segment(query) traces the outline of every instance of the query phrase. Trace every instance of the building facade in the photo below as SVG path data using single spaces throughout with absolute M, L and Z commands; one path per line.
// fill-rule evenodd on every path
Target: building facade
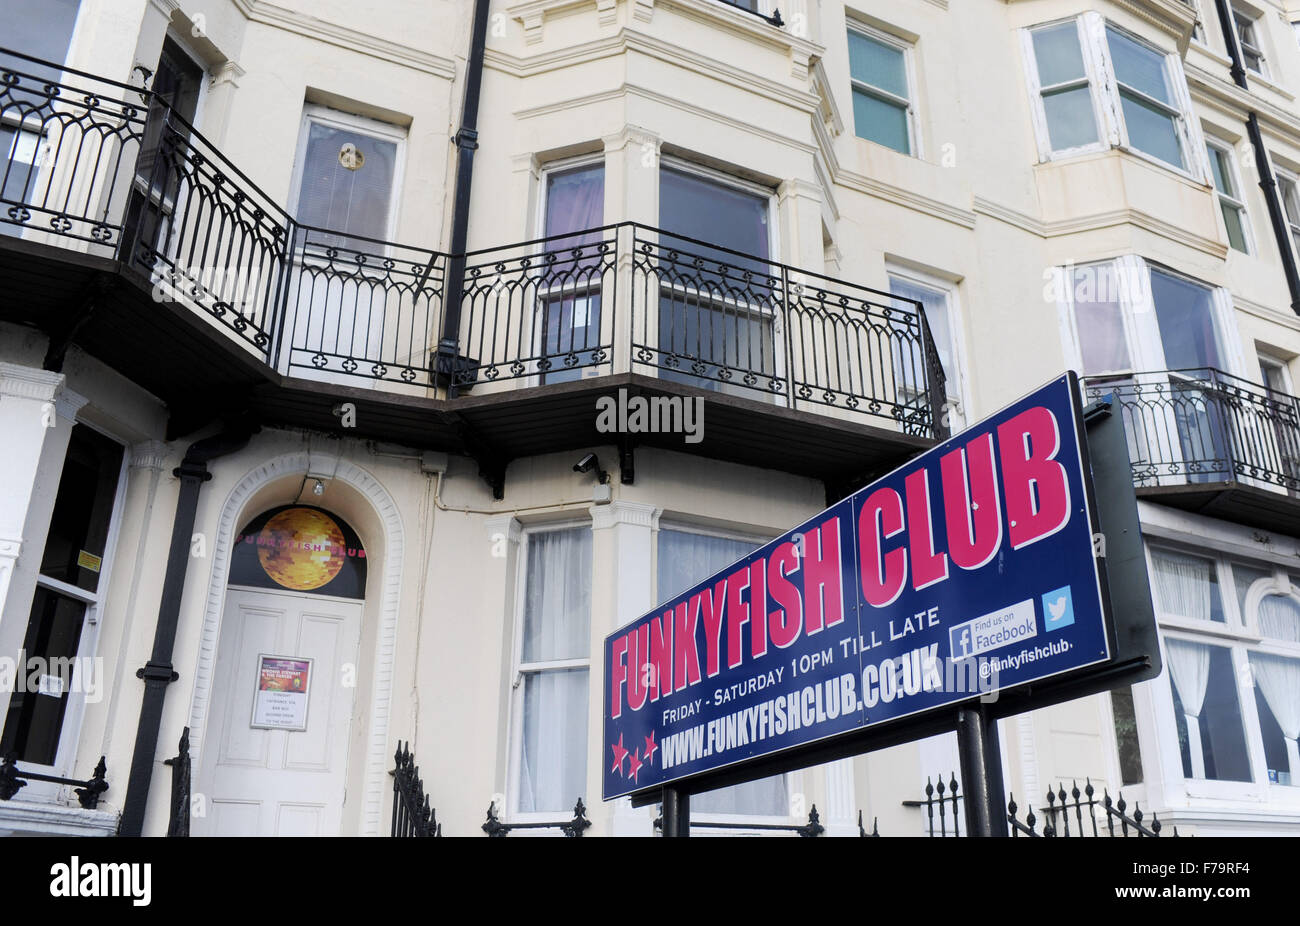
M 1158 679 L 1000 721 L 1006 787 L 1024 807 L 1057 783 L 1091 782 L 1191 834 L 1297 834 L 1300 818 L 1300 409 L 1290 377 L 1300 349 L 1300 5 L 1291 0 L 793 0 L 777 9 L 766 0 L 500 0 L 487 7 L 479 56 L 471 1 L 2 0 L 0 300 L 0 657 L 9 661 L 0 746 L 27 783 L 0 805 L 0 833 L 162 834 L 169 828 L 171 759 L 188 729 L 193 834 L 388 834 L 394 750 L 407 742 L 446 835 L 480 834 L 487 806 L 506 823 L 558 823 L 583 799 L 593 835 L 654 835 L 656 808 L 599 800 L 604 635 L 943 438 L 1072 368 L 1125 419 L 1166 668 Z M 815 804 L 829 835 L 857 835 L 859 809 L 886 834 L 920 834 L 924 784 L 958 767 L 950 734 L 694 798 L 697 822 L 800 825 Z M 666 420 L 601 419 L 599 408 L 654 399 Z M 87 809 L 67 781 L 90 781 L 102 755 L 108 789 Z M 457 196 L 457 171 L 472 157 L 470 196 Z

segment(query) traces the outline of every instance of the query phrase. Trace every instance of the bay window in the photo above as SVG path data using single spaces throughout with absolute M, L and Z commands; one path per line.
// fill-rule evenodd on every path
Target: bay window
M 1163 51 L 1108 22 L 1096 13 L 1087 13 L 1077 18 L 1027 29 L 1023 34 L 1041 160 L 1050 160 L 1114 146 L 1127 148 L 1199 178 L 1203 168 L 1194 143 L 1199 133 L 1190 117 L 1190 100 L 1179 57 Z
M 1229 347 L 1233 331 L 1230 307 L 1225 293 L 1134 256 L 1098 263 L 1058 269 L 1059 302 L 1066 315 L 1064 322 L 1073 339 L 1071 363 L 1086 377 L 1125 376 L 1138 371 L 1223 368 L 1233 352 Z
M 1300 588 L 1281 566 L 1196 550 L 1180 549 L 1157 541 L 1147 546 L 1152 592 L 1163 644 L 1172 727 L 1159 731 L 1175 748 L 1184 779 L 1284 787 L 1300 783 L 1300 654 Z M 1213 794 L 1224 797 L 1234 794 L 1231 786 L 1219 786 Z
M 590 655 L 590 627 L 592 560 L 591 530 L 586 526 L 525 531 L 520 554 L 523 572 L 516 624 L 513 723 L 512 775 L 509 789 L 511 810 L 517 817 L 532 814 L 562 815 L 571 811 L 578 798 L 587 799 L 586 776 Z

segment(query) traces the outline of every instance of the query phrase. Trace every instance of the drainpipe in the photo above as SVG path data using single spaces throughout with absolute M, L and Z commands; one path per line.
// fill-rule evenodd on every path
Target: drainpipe
M 1253 149 L 1260 187 L 1264 194 L 1272 228 L 1279 250 L 1291 300 L 1291 309 L 1300 316 L 1300 276 L 1286 217 L 1274 174 L 1264 144 L 1256 112 L 1252 110 L 1248 113 L 1247 126 L 1248 136 Z M 1235 84 L 1243 90 L 1249 90 L 1247 79 L 1234 22 L 1227 0 L 1215 0 L 1218 16 L 1231 62 L 1230 74 Z
M 476 0 L 470 48 L 466 63 L 464 92 L 460 125 L 453 139 L 457 149 L 455 194 L 447 274 L 444 286 L 443 321 L 435 368 L 436 372 L 448 376 L 450 395 L 455 396 L 456 387 L 451 377 L 459 351 L 460 316 L 471 193 L 474 153 L 478 146 L 477 120 L 489 13 L 489 0 Z
M 189 447 L 179 467 L 173 472 L 181 481 L 151 658 L 136 674 L 144 681 L 145 687 L 119 833 L 124 836 L 141 836 L 162 719 L 162 713 L 168 685 L 179 677 L 171 664 L 201 485 L 212 478 L 207 464 L 214 459 L 236 452 L 246 446 L 255 429 L 246 425 L 227 426 L 217 435 L 197 441 Z

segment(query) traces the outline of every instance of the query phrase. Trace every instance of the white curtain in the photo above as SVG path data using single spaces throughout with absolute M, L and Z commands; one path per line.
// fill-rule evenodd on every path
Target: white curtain
M 658 543 L 657 590 L 659 599 L 663 601 L 684 591 L 751 552 L 758 545 L 750 542 L 683 531 L 660 529 Z M 744 815 L 787 816 L 789 812 L 785 775 L 778 776 L 692 796 L 692 808 L 694 812 Z
M 1300 783 L 1300 696 L 1300 660 L 1290 659 L 1275 655 L 1252 652 L 1250 658 L 1255 681 L 1280 727 L 1285 739 L 1291 784 Z M 1262 599 L 1259 606 L 1259 625 L 1263 635 L 1286 642 L 1300 643 L 1300 606 L 1290 597 L 1271 595 Z
M 529 670 L 530 664 L 565 659 L 588 658 L 590 650 L 591 533 L 587 528 L 536 533 L 528 538 L 521 669 L 524 673 L 519 811 L 524 812 L 568 812 L 579 797 L 584 797 L 589 670 L 585 668 Z
M 1155 575 L 1155 585 L 1161 611 L 1199 621 L 1211 621 L 1211 607 L 1210 562 L 1199 558 L 1163 551 L 1154 551 L 1152 557 Z M 1208 647 L 1179 639 L 1166 639 L 1166 648 L 1171 676 L 1184 711 L 1188 734 L 1188 742 L 1194 778 L 1205 778 L 1204 754 L 1199 725 L 1199 717 L 1207 689 L 1210 653 Z
M 1212 563 L 1205 559 L 1167 551 L 1153 551 L 1152 558 L 1155 575 L 1155 585 L 1161 610 L 1169 614 L 1196 620 L 1210 621 L 1212 608 L 1210 574 Z

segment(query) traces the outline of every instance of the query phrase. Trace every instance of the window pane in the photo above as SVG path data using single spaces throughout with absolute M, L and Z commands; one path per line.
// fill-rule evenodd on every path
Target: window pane
M 1240 209 L 1225 201 L 1221 201 L 1221 208 L 1229 241 L 1231 247 L 1243 253 L 1247 251 L 1242 214 Z
M 532 533 L 528 536 L 521 662 L 528 663 L 562 659 L 587 658 L 590 652 L 591 533 L 587 527 L 565 530 Z
M 854 31 L 849 31 L 850 66 L 852 78 L 878 88 L 899 97 L 909 98 L 904 55 L 903 50 Z
M 905 154 L 911 154 L 907 110 L 899 104 L 876 97 L 856 88 L 853 93 L 854 122 L 856 135 L 883 145 Z
M 365 251 L 374 249 L 374 245 L 352 240 L 348 236 L 363 236 L 382 240 L 387 237 L 396 160 L 396 142 L 367 135 L 361 132 L 312 121 L 309 125 L 297 213 L 302 224 L 344 234 L 322 237 L 336 245 Z M 361 159 L 349 159 L 352 169 L 342 163 L 340 157 L 343 146 L 354 145 Z
M 1297 739 L 1300 735 L 1300 660 L 1255 652 L 1249 654 L 1261 735 L 1264 743 L 1269 780 L 1281 784 L 1300 784 L 1300 752 L 1297 748 Z
M 1215 562 L 1209 559 L 1173 551 L 1152 549 L 1153 574 L 1152 578 L 1156 605 L 1166 614 L 1193 620 L 1225 622 L 1222 606 Z
M 953 343 L 949 315 L 948 295 L 944 291 L 914 283 L 899 277 L 890 276 L 890 291 L 895 296 L 918 301 L 922 304 L 926 320 L 930 328 L 945 377 L 950 398 L 956 396 L 958 386 L 953 358 Z
M 71 434 L 40 569 L 43 575 L 92 591 L 97 590 L 123 456 L 123 446 L 78 423 Z
M 1232 182 L 1228 159 L 1228 155 L 1222 150 L 1212 146 L 1207 146 L 1211 166 L 1214 185 L 1219 192 L 1227 194 L 1235 198 L 1236 192 Z
M 763 259 L 769 257 L 768 199 L 700 176 L 664 167 L 660 172 L 660 224 L 663 229 Z M 706 256 L 713 254 L 720 260 L 737 263 L 737 258 L 700 246 L 683 243 L 686 249 Z M 662 240 L 665 245 L 672 245 L 674 238 L 666 235 Z M 755 269 L 766 270 L 766 266 L 755 262 Z
M 1169 639 L 1166 644 L 1178 739 L 1186 777 L 1218 780 L 1249 781 L 1251 777 L 1231 657 L 1228 649 L 1181 640 Z
M 1300 604 L 1288 596 L 1276 595 L 1268 595 L 1260 600 L 1258 614 L 1258 625 L 1261 636 L 1290 643 L 1300 643 Z
M 1101 264 L 1077 268 L 1073 271 L 1072 296 L 1076 323 L 1085 375 L 1097 375 L 1131 370 L 1132 366 L 1123 320 L 1116 267 L 1112 264 Z
M 661 528 L 658 534 L 657 549 L 657 595 L 660 601 L 664 601 L 688 589 L 756 549 L 759 544 L 753 542 L 671 529 Z M 702 813 L 784 816 L 788 815 L 787 789 L 784 774 L 769 778 L 698 795 L 692 797 L 692 811 Z
M 1108 27 L 1108 44 L 1117 80 L 1122 84 L 1133 88 L 1157 100 L 1171 105 L 1171 97 L 1165 73 L 1164 56 L 1148 48 L 1118 31 Z
M 1139 784 L 1143 779 L 1142 765 L 1138 739 L 1132 690 L 1128 685 L 1111 690 L 1111 699 L 1122 785 Z
M 204 77 L 204 70 L 170 38 L 164 40 L 157 71 L 149 86 L 161 100 L 166 103 L 187 122 L 193 124 Z
M 789 816 L 787 788 L 784 774 L 691 796 L 691 813 L 704 813 L 733 814 L 749 816 Z
M 1272 579 L 1272 574 L 1270 570 L 1234 562 L 1231 567 L 1238 601 L 1239 609 L 1244 623 L 1250 624 L 1250 616 L 1246 614 L 1246 608 L 1245 601 L 1250 588 L 1256 581 Z
M 1154 269 L 1151 274 L 1152 294 L 1167 368 L 1171 370 L 1207 367 L 1220 368 L 1220 358 L 1214 319 L 1212 291 L 1208 288 Z
M 1126 92 L 1121 91 L 1121 103 L 1130 142 L 1135 148 L 1180 168 L 1184 166 L 1181 146 L 1179 141 L 1175 118 Z
M 760 545 L 753 542 L 669 529 L 660 529 L 657 543 L 657 595 L 660 601 L 664 601 L 683 592 L 751 552 Z
M 585 767 L 587 751 L 588 670 L 584 668 L 526 674 L 524 684 L 521 753 L 519 775 L 519 811 L 524 812 L 569 812 L 579 798 L 585 799 Z
M 11 694 L 3 732 L 0 736 L 0 756 L 16 751 L 18 760 L 43 765 L 55 763 L 60 735 L 73 680 L 70 667 L 78 652 L 86 607 L 83 603 L 37 586 L 22 651 L 28 661 L 38 659 L 45 668 L 44 680 L 38 682 L 39 690 L 16 690 Z M 18 671 L 28 671 L 24 664 Z
M 79 8 L 79 0 L 5 0 L 0 18 L 4 24 L 5 33 L 3 44 L 31 56 L 61 63 L 65 61 Z M 0 68 L 12 68 L 41 78 L 56 79 L 59 72 L 54 69 L 41 67 L 12 56 L 0 53 Z
M 1074 20 L 1066 23 L 1034 30 L 1032 34 L 1033 47 L 1039 75 L 1040 86 L 1044 87 L 1084 78 L 1086 73 L 1080 46 L 1077 26 Z
M 1290 178 L 1279 175 L 1277 179 L 1278 187 L 1286 214 L 1290 223 L 1294 225 L 1300 225 L 1300 203 L 1295 184 Z
M 1053 151 L 1060 151 L 1095 143 L 1099 140 L 1090 89 L 1087 85 L 1072 89 L 1044 94 L 1043 103 L 1048 126 L 1050 143 Z
M 546 216 L 544 236 L 552 236 L 599 227 L 603 224 L 604 200 L 603 165 L 597 164 L 558 173 L 549 173 L 547 181 Z

